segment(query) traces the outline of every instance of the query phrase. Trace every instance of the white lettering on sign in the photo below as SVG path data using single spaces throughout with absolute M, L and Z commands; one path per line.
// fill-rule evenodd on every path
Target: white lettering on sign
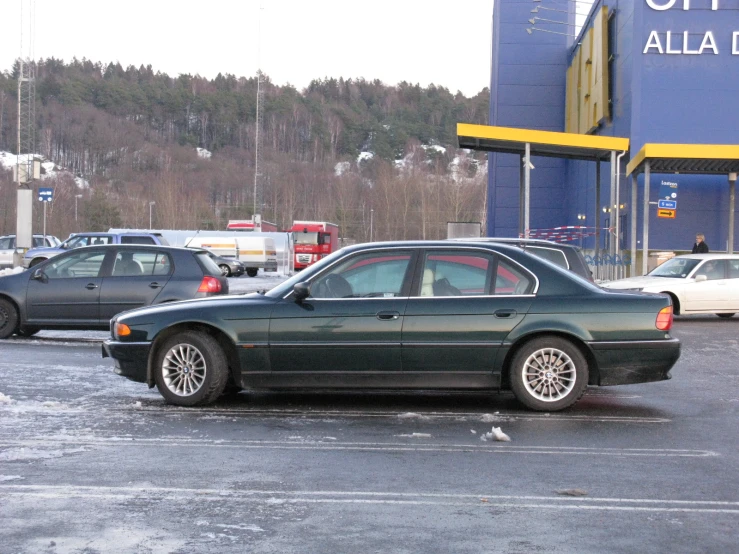
M 737 31 L 733 33 L 733 43 L 732 54 L 735 55 L 739 55 L 739 31 Z
M 646 0 L 647 5 L 651 8 L 657 11 L 663 11 L 667 10 L 671 8 L 676 4 L 677 0 L 661 0 L 665 3 L 659 3 L 655 0 Z M 682 10 L 690 10 L 690 0 L 683 0 L 682 5 Z M 712 5 L 711 9 L 714 11 L 718 10 L 718 0 L 712 0 Z
M 712 31 L 707 31 L 703 37 L 700 47 L 696 50 L 689 49 L 689 32 L 684 30 L 683 35 L 682 45 L 679 44 L 679 40 L 673 41 L 672 35 L 672 31 L 667 31 L 664 46 L 657 31 L 651 31 L 643 52 L 645 54 L 649 53 L 650 49 L 654 48 L 660 54 L 684 54 L 697 55 L 702 54 L 706 51 L 718 55 L 719 51 L 714 37 Z M 736 54 L 737 42 L 739 33 L 734 33 L 734 54 Z M 677 42 L 678 49 L 673 47 L 673 42 Z

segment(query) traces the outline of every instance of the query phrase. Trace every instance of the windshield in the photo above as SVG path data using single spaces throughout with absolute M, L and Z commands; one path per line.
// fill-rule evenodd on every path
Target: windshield
M 647 275 L 653 277 L 682 278 L 686 278 L 701 261 L 700 259 L 682 258 L 673 258 L 660 265 Z
M 305 233 L 303 232 L 293 234 L 295 237 L 295 244 L 310 244 L 314 245 L 318 244 L 318 233 L 314 232 Z

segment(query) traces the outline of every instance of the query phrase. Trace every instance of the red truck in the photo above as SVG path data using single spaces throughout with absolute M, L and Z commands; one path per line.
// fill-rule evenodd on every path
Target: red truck
M 338 226 L 333 223 L 313 221 L 294 221 L 292 227 L 288 230 L 294 234 L 295 270 L 300 270 L 305 268 L 338 249 Z

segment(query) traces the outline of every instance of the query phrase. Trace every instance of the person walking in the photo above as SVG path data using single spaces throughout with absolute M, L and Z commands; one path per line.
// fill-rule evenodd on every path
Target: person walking
M 705 243 L 705 238 L 703 234 L 700 233 L 696 235 L 696 239 L 695 243 L 692 248 L 692 254 L 699 253 L 709 253 L 709 248 L 706 242 Z

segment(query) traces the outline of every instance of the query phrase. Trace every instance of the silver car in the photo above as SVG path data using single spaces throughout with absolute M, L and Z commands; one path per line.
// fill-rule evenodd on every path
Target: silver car
M 16 248 L 15 239 L 16 235 L 8 235 L 0 237 L 0 269 L 13 268 L 13 256 Z M 56 247 L 62 242 L 55 236 L 38 234 L 33 236 L 33 247 Z

